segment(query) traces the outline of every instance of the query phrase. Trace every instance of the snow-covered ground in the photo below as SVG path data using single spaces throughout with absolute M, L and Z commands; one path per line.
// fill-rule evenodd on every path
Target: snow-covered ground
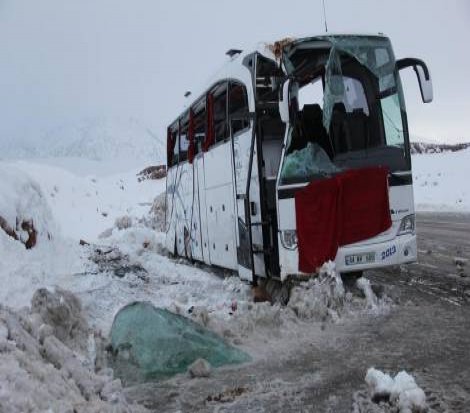
M 470 173 L 470 149 L 466 149 L 461 151 L 432 154 L 421 154 L 412 156 L 412 161 L 414 185 L 415 204 L 417 211 L 453 211 L 470 212 L 470 186 L 468 180 Z
M 0 304 L 18 311 L 29 304 L 36 290 L 44 287 L 54 290 L 58 287 L 71 291 L 82 301 L 84 316 L 91 327 L 107 336 L 116 312 L 131 301 L 144 300 L 194 319 L 249 352 L 255 360 L 269 357 L 270 351 L 294 351 L 295 346 L 318 333 L 325 322 L 344 322 L 344 317 L 367 313 L 377 315 L 388 311 L 391 304 L 388 300 L 378 300 L 366 278 L 357 284 L 367 299 L 359 300 L 345 291 L 333 268 L 326 266 L 323 277 L 292 289 L 290 304 L 286 307 L 264 303 L 253 304 L 251 288 L 232 274 L 169 258 L 163 248 L 164 235 L 150 226 L 149 211 L 156 197 L 165 190 L 165 182 L 149 180 L 139 182 L 136 174 L 149 164 L 133 160 L 94 160 L 67 157 L 0 162 L 0 211 L 13 227 L 18 216 L 37 222 L 40 235 L 37 246 L 29 250 L 0 229 Z M 466 172 L 470 172 L 470 149 L 461 152 L 414 156 L 413 161 L 416 205 L 418 210 L 470 210 L 470 197 L 465 185 Z M 91 245 L 79 245 L 82 238 Z M 16 363 L 8 359 L 13 367 Z

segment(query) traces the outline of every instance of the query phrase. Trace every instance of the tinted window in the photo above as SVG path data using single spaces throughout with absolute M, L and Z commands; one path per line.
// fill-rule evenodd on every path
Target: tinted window
M 187 160 L 187 155 L 189 144 L 188 128 L 189 120 L 189 114 L 187 114 L 182 118 L 180 127 L 179 148 L 179 162 Z
M 223 141 L 228 137 L 227 118 L 227 86 L 228 85 L 224 84 L 219 86 L 212 92 L 214 97 L 214 122 L 215 138 L 216 142 Z
M 194 113 L 194 128 L 195 134 L 194 138 L 195 142 L 195 154 L 196 154 L 202 151 L 202 145 L 205 139 L 206 135 L 206 112 L 205 99 L 195 104 L 193 109 Z
M 250 125 L 248 118 L 243 119 L 239 119 L 245 116 L 249 113 L 248 102 L 247 94 L 246 89 L 243 85 L 235 83 L 230 84 L 229 105 L 229 110 L 231 121 L 232 135 L 234 135 L 238 132 L 249 127 Z
M 171 139 L 172 139 L 174 143 L 172 159 L 171 164 L 174 165 L 178 163 L 179 145 L 178 132 L 177 128 L 175 128 L 171 130 Z

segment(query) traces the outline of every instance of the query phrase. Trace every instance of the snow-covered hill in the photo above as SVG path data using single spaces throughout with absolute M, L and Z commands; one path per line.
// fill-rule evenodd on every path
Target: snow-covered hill
M 424 142 L 418 141 L 420 142 L 411 142 L 411 153 L 414 154 L 440 153 L 443 152 L 455 152 L 466 149 L 466 148 L 470 147 L 470 143 L 449 144 Z
M 470 147 L 461 151 L 423 154 L 413 155 L 412 161 L 414 184 L 415 204 L 417 211 L 460 211 L 470 212 L 470 186 L 468 182 L 468 176 L 470 176 Z
M 38 183 L 47 200 L 53 213 L 59 224 L 63 236 L 77 240 L 96 241 L 101 233 L 114 225 L 115 219 L 126 215 L 140 217 L 150 209 L 153 199 L 165 189 L 165 180 L 146 180 L 138 183 L 137 174 L 142 168 L 135 169 L 121 165 L 123 172 L 103 173 L 99 170 L 102 166 L 100 162 L 87 163 L 89 169 L 88 174 L 76 173 L 73 161 L 66 169 L 62 166 L 22 160 L 18 161 L 0 163 L 5 169 L 9 168 L 28 175 Z M 64 163 L 67 159 L 60 158 Z
M 36 139 L 28 140 L 16 140 L 0 139 L 0 157 L 4 159 L 33 158 L 44 158 L 71 157 L 92 160 L 120 160 L 129 159 L 138 160 L 148 164 L 156 164 L 165 162 L 165 150 L 166 142 L 147 126 L 135 118 L 121 119 L 113 119 L 98 118 L 82 120 L 76 123 L 66 124 L 43 133 L 39 133 Z

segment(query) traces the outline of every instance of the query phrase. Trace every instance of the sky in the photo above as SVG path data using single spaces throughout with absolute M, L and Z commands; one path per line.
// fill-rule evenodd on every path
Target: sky
M 185 101 L 184 94 L 187 90 L 197 90 L 226 60 L 225 52 L 231 48 L 247 49 L 259 42 L 291 36 L 323 34 L 324 26 L 321 0 L 292 0 L 288 2 L 272 0 L 239 0 L 230 2 L 222 0 L 172 1 L 150 0 L 0 0 L 0 139 L 25 139 L 40 140 L 48 130 L 90 118 L 138 118 L 160 136 L 164 136 L 166 125 L 177 116 Z M 426 61 L 431 72 L 434 86 L 434 103 L 422 104 L 415 75 L 412 69 L 402 72 L 411 135 L 451 142 L 470 141 L 470 1 L 445 0 L 437 1 L 325 0 L 329 32 L 384 33 L 390 37 L 397 57 L 419 57 Z

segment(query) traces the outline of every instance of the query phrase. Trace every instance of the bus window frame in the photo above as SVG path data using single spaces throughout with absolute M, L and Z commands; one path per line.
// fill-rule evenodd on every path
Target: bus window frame
M 230 140 L 230 131 L 228 121 L 228 103 L 229 87 L 229 83 L 228 79 L 223 81 L 219 82 L 215 85 L 209 90 L 208 94 L 212 94 L 213 98 L 213 114 L 212 118 L 214 135 L 214 140 L 213 144 L 209 146 L 208 150 L 210 150 L 210 147 L 216 146 L 222 142 L 226 142 Z M 225 116 L 224 118 L 225 130 L 223 138 L 217 137 L 216 121 L 215 116 L 215 109 L 217 97 L 218 97 L 225 92 Z M 222 92 L 217 93 L 219 88 Z
M 249 105 L 248 92 L 246 85 L 241 82 L 234 80 L 230 80 L 228 88 L 228 97 L 227 107 L 229 126 L 229 135 L 232 137 L 237 136 L 245 132 L 251 128 L 250 115 Z M 242 88 L 245 100 L 245 106 L 242 110 L 242 112 L 236 115 L 234 121 L 246 121 L 246 126 L 240 129 L 233 133 L 232 116 L 234 115 L 231 111 L 231 94 L 232 86 L 237 86 Z
M 203 152 L 203 148 L 207 135 L 207 131 L 208 127 L 207 122 L 207 94 L 205 94 L 197 100 L 191 105 L 191 109 L 193 113 L 194 119 L 194 157 Z M 202 124 L 204 131 L 203 138 L 197 136 L 198 134 L 197 128 Z M 200 120 L 203 122 L 196 122 Z

